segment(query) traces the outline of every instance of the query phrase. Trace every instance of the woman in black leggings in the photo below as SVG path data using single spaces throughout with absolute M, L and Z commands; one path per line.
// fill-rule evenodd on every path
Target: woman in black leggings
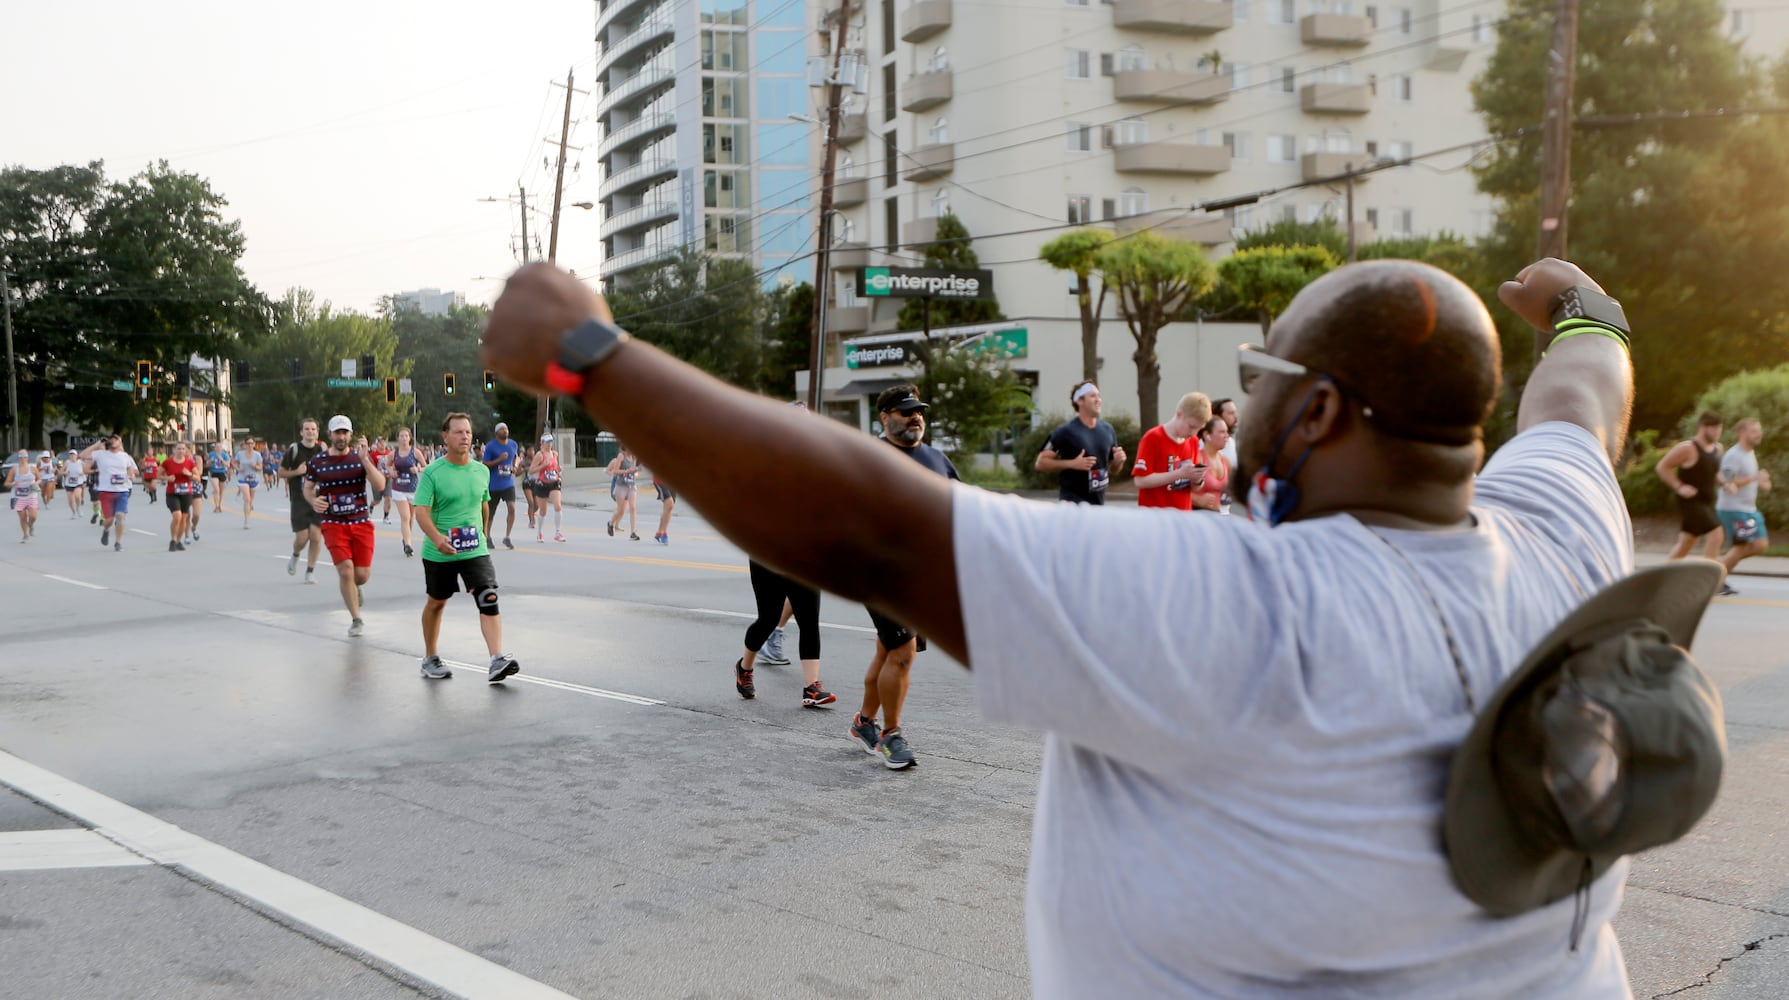
M 832 704 L 837 698 L 820 684 L 820 642 L 818 617 L 819 593 L 754 562 L 750 562 L 750 576 L 755 598 L 757 618 L 746 630 L 743 655 L 735 664 L 736 688 L 741 697 L 749 700 L 755 697 L 753 670 L 759 650 L 777 625 L 786 598 L 790 605 L 799 630 L 799 654 L 804 677 L 802 706 L 813 708 Z

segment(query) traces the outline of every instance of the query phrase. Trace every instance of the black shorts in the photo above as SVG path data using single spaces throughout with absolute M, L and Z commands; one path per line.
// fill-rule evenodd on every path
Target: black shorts
M 166 497 L 168 509 L 172 513 L 190 513 L 196 498 L 193 494 L 176 494 L 170 492 Z
M 226 469 L 221 471 L 213 471 L 209 473 L 210 478 L 219 482 L 227 482 L 229 477 Z
M 515 487 L 513 486 L 502 489 L 490 489 L 491 503 L 504 502 L 514 503 L 516 499 Z
M 423 560 L 426 595 L 433 600 L 446 601 L 461 589 L 471 593 L 483 588 L 495 588 L 497 583 L 493 565 L 489 555 L 469 559 L 449 561 Z
M 534 492 L 537 497 L 545 499 L 553 492 L 561 489 L 561 484 L 558 482 L 550 483 L 536 483 L 533 487 Z
M 290 521 L 292 532 L 297 533 L 305 532 L 314 527 L 320 527 L 321 523 L 320 517 L 307 503 L 296 502 L 291 505 Z M 302 491 L 293 494 L 294 497 L 302 497 Z
M 1683 533 L 1698 537 L 1722 528 L 1722 523 L 1716 514 L 1712 504 L 1699 498 L 1689 499 L 1679 496 L 1678 501 L 1681 529 Z
M 910 641 L 916 641 L 915 652 L 924 652 L 928 647 L 925 639 L 916 635 L 911 629 L 891 619 L 881 615 L 872 609 L 866 608 L 868 612 L 877 637 L 886 650 L 895 650 Z
M 657 493 L 657 498 L 660 502 L 677 499 L 677 495 L 674 489 L 667 484 L 654 482 L 654 486 Z

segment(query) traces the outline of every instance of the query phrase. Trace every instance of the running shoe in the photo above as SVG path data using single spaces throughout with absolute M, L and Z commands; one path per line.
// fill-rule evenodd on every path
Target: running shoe
M 113 550 L 116 552 L 121 552 L 122 546 L 120 541 L 114 541 L 113 544 Z
M 176 541 L 170 540 L 168 548 L 169 552 L 179 551 L 179 546 Z
M 566 537 L 562 531 L 556 531 L 553 540 L 560 543 L 566 542 Z
M 403 546 L 404 555 L 408 558 L 413 557 L 414 553 L 412 546 L 406 543 Z
M 519 663 L 514 659 L 506 654 L 500 654 L 492 658 L 489 669 L 488 682 L 493 684 L 501 682 L 506 678 L 519 672 Z
M 895 770 L 908 768 L 916 764 L 916 759 L 899 729 L 883 732 L 877 746 L 877 751 L 882 756 L 885 767 Z
M 349 637 L 358 637 L 364 635 L 364 624 L 363 620 L 359 618 L 354 618 L 348 630 Z
M 1720 590 L 1718 591 L 1717 596 L 1735 596 L 1739 594 L 1737 590 L 1725 582 L 1723 582 Z
M 90 525 L 98 523 L 99 519 L 98 514 L 94 513 L 90 519 Z
M 109 528 L 102 530 L 102 534 L 100 539 L 100 543 L 103 547 L 110 544 L 110 531 Z
M 199 541 L 200 537 L 199 533 L 195 529 L 191 534 L 189 538 L 190 541 L 195 542 Z
M 505 536 L 503 539 L 503 544 L 506 549 L 513 550 L 514 546 L 509 536 Z
M 668 534 L 662 533 L 658 533 L 654 535 L 655 541 L 659 544 L 668 546 Z
M 545 542 L 544 532 L 544 528 L 537 531 L 537 542 Z
M 866 719 L 858 712 L 849 730 L 853 740 L 863 747 L 867 753 L 876 754 L 879 740 L 881 735 L 875 718 Z
M 173 543 L 174 547 L 173 551 L 181 552 L 186 551 L 185 545 L 177 541 Z
M 783 632 L 782 628 L 775 628 L 759 650 L 759 660 L 768 665 L 786 665 L 790 663 L 783 648 Z
M 612 537 L 616 534 L 616 527 L 614 523 L 608 523 L 606 526 L 608 535 Z
M 636 541 L 641 540 L 640 536 L 634 532 L 630 532 L 629 537 L 632 540 Z
M 802 702 L 804 707 L 820 707 L 836 702 L 836 696 L 824 689 L 818 681 L 804 687 Z
M 297 552 L 291 554 L 288 560 L 287 571 L 289 576 L 296 574 L 296 570 L 300 556 Z
M 303 583 L 307 585 L 315 585 L 314 570 L 308 567 L 305 572 Z
M 743 699 L 750 700 L 755 699 L 755 686 L 753 682 L 753 670 L 743 668 L 743 657 L 735 663 L 736 690 Z
M 430 655 L 421 661 L 420 670 L 422 677 L 429 679 L 448 679 L 452 678 L 452 673 L 441 660 L 438 655 Z
M 382 523 L 385 524 L 390 524 L 389 514 L 388 513 L 383 516 Z

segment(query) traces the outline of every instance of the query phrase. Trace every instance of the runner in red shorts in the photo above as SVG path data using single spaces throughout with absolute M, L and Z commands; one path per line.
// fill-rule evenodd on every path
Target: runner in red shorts
M 366 489 L 383 490 L 385 478 L 364 449 L 355 449 L 351 421 L 344 415 L 336 415 L 328 421 L 330 446 L 328 451 L 308 461 L 303 486 L 303 495 L 320 517 L 322 535 L 337 572 L 342 598 L 351 618 L 349 636 L 361 636 L 365 628 L 361 616 L 361 587 L 369 580 L 375 539 Z

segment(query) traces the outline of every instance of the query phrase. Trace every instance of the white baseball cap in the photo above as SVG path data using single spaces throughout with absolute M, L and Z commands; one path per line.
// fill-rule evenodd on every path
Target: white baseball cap
M 549 443 L 554 440 L 551 434 L 542 435 L 541 442 L 545 443 Z
M 338 414 L 330 418 L 328 422 L 327 429 L 329 433 L 333 433 L 339 430 L 353 431 L 351 421 L 347 416 Z

